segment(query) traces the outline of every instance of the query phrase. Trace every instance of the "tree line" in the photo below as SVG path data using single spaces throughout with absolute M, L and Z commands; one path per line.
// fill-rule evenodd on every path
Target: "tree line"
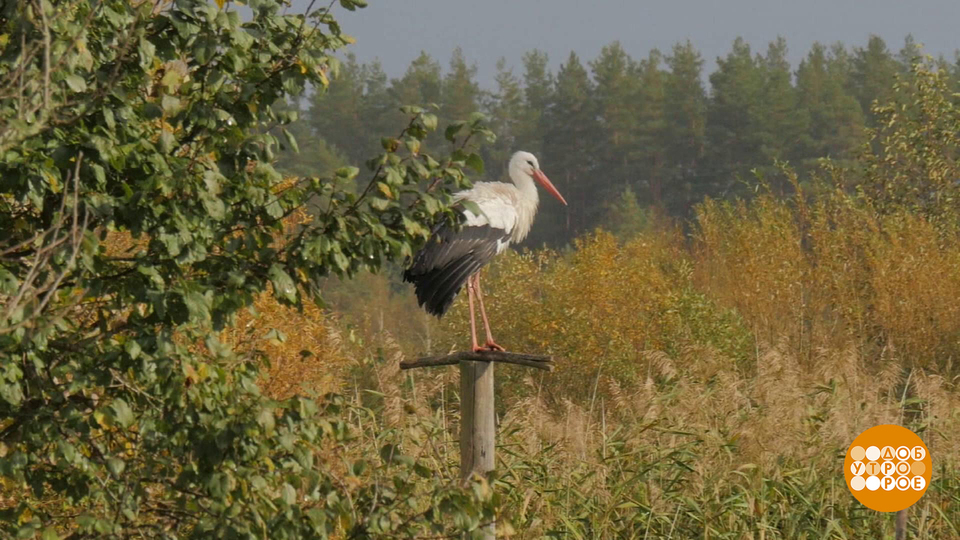
M 302 121 L 294 128 L 301 146 L 312 150 L 282 160 L 287 171 L 310 175 L 346 163 L 360 163 L 381 151 L 381 136 L 401 130 L 405 118 L 399 107 L 409 103 L 437 104 L 441 124 L 465 118 L 477 110 L 486 114 L 498 140 L 483 149 L 487 180 L 503 179 L 509 154 L 519 148 L 537 153 L 546 171 L 571 204 L 564 209 L 545 203 L 530 242 L 560 244 L 597 225 L 617 227 L 643 220 L 651 210 L 676 217 L 688 217 L 691 207 L 706 196 L 724 198 L 746 193 L 755 169 L 776 187 L 780 181 L 774 161 L 787 161 L 800 170 L 811 168 L 823 156 L 844 162 L 854 156 L 865 139 L 864 128 L 874 125 L 870 104 L 889 100 L 895 76 L 908 76 L 913 63 L 924 58 L 919 45 L 910 35 L 896 53 L 879 36 L 871 36 L 863 48 L 815 43 L 795 70 L 788 61 L 786 39 L 770 42 L 763 53 L 755 51 L 740 37 L 725 56 L 716 59 L 717 68 L 704 79 L 706 61 L 690 41 L 678 43 L 667 54 L 655 49 L 642 59 L 632 58 L 617 41 L 605 46 L 596 58 L 585 62 L 573 51 L 554 73 L 546 53 L 535 49 L 524 54 L 520 74 L 499 59 L 493 88 L 485 89 L 477 82 L 477 68 L 456 48 L 446 70 L 426 52 L 413 60 L 402 77 L 390 79 L 379 62 L 361 63 L 348 54 L 326 92 L 312 94 L 297 104 Z M 932 62 L 934 68 L 947 71 L 955 87 L 960 79 L 960 57 L 952 63 L 942 57 Z M 425 143 L 429 148 L 444 144 L 443 133 L 434 133 Z

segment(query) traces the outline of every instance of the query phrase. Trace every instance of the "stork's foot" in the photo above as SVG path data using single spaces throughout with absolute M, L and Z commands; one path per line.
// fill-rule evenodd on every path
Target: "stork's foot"
M 504 348 L 491 340 L 488 340 L 485 345 L 482 349 L 488 351 L 506 352 Z
M 471 348 L 473 352 L 505 352 L 505 349 L 501 346 L 489 340 L 485 345 L 481 346 L 475 345 Z

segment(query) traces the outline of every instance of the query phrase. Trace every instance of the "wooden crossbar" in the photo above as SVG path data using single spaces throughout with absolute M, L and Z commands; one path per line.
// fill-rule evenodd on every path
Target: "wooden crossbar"
M 553 360 L 551 356 L 493 351 L 482 351 L 478 352 L 468 351 L 460 351 L 444 356 L 425 357 L 410 361 L 403 361 L 399 364 L 402 370 L 418 368 L 451 365 L 458 365 L 461 361 L 492 362 L 506 363 L 539 369 L 552 372 L 554 368 Z

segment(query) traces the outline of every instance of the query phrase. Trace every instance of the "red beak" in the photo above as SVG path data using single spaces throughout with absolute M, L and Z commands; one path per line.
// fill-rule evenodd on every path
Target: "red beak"
M 567 205 L 567 203 L 563 197 L 543 172 L 536 168 L 533 172 L 533 178 L 545 188 L 548 192 L 559 200 L 562 204 Z

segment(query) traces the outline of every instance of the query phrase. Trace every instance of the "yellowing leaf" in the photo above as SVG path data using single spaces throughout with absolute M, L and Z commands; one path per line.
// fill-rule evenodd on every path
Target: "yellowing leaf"
M 192 365 L 188 364 L 184 364 L 183 371 L 187 379 L 192 383 L 199 382 L 199 377 L 196 370 Z

